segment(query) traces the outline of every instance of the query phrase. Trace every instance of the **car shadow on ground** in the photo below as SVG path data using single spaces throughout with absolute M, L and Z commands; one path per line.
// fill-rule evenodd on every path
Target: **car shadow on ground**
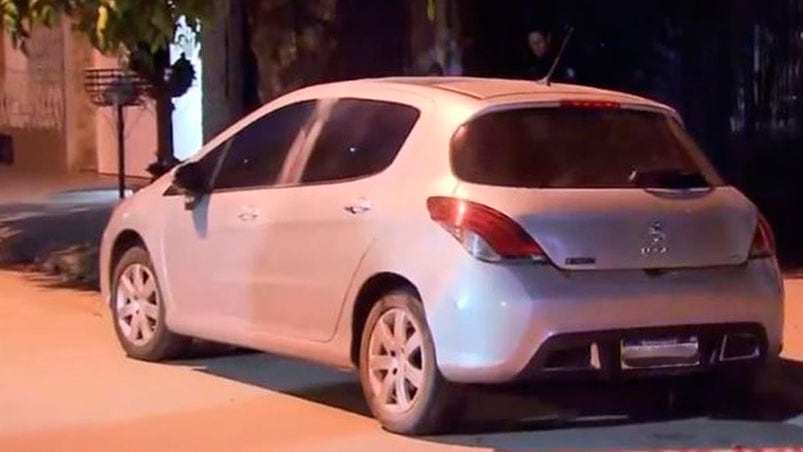
M 500 449 L 536 447 L 543 448 L 581 448 L 691 447 L 776 446 L 803 445 L 803 363 L 785 360 L 772 368 L 760 386 L 759 395 L 747 405 L 707 407 L 703 413 L 671 414 L 659 407 L 663 399 L 653 385 L 614 386 L 599 384 L 548 384 L 535 388 L 473 389 L 463 420 L 452 434 L 424 438 L 440 444 Z M 201 372 L 278 392 L 364 416 L 370 416 L 356 374 L 333 370 L 296 360 L 255 353 L 233 356 L 211 357 L 179 362 L 175 364 L 190 366 Z
M 97 293 L 99 289 L 96 280 L 89 281 L 82 279 L 77 279 L 65 278 L 62 274 L 51 271 L 47 271 L 38 267 L 32 269 L 30 265 L 12 265 L 10 266 L 0 266 L 4 270 L 18 271 L 22 273 L 26 281 L 42 289 L 67 289 L 79 292 L 92 293 Z
M 201 372 L 297 397 L 310 401 L 365 416 L 371 416 L 364 400 L 356 375 L 349 372 L 343 372 L 297 360 L 265 354 L 240 350 L 234 354 L 216 355 L 204 358 L 181 361 L 175 364 L 190 366 Z

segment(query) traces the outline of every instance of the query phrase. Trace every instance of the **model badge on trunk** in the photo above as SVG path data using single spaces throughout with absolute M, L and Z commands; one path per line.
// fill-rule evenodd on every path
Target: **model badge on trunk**
M 666 234 L 663 230 L 663 226 L 660 222 L 656 221 L 650 224 L 648 231 L 647 245 L 641 248 L 641 254 L 644 256 L 649 256 L 666 254 L 668 252 L 668 248 L 666 244 Z

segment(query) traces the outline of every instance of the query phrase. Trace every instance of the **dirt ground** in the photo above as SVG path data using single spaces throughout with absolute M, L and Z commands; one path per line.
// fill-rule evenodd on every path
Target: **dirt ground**
M 391 451 L 543 449 L 711 448 L 737 445 L 770 446 L 803 445 L 803 387 L 765 399 L 755 411 L 734 416 L 646 421 L 593 419 L 568 425 L 529 423 L 491 427 L 484 423 L 457 435 L 416 439 L 387 434 L 367 414 L 355 376 L 287 359 L 258 354 L 202 358 L 167 364 L 148 364 L 125 359 L 116 343 L 105 307 L 96 293 L 54 287 L 30 274 L 0 272 L 0 451 L 172 451 L 176 450 L 285 451 Z M 788 281 L 786 358 L 803 362 L 803 280 Z M 521 416 L 533 416 L 534 401 L 520 396 L 505 396 L 490 405 L 475 401 L 474 411 L 492 411 L 515 416 L 520 410 L 532 410 Z
M 803 361 L 803 278 L 799 279 L 786 279 L 785 329 L 784 340 L 784 356 L 792 360 Z

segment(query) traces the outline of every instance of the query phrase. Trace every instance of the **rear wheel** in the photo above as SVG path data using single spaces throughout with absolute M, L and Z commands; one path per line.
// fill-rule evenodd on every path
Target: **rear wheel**
M 464 400 L 464 394 L 460 387 L 445 380 L 436 365 L 434 343 L 426 322 L 422 304 L 416 296 L 407 291 L 395 291 L 386 295 L 375 304 L 369 315 L 362 335 L 360 351 L 360 374 L 363 391 L 372 413 L 387 430 L 397 433 L 411 435 L 422 435 L 442 432 L 458 421 L 459 412 Z
M 115 268 L 112 290 L 111 308 L 115 331 L 122 347 L 128 356 L 137 359 L 149 361 L 159 361 L 178 357 L 187 351 L 191 344 L 191 339 L 175 334 L 168 330 L 165 320 L 165 307 L 156 275 L 148 253 L 141 247 L 133 247 L 124 254 Z

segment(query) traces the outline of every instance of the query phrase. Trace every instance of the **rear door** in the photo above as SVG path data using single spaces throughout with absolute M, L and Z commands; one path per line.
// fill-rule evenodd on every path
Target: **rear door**
M 293 182 L 292 186 L 279 189 L 283 196 L 275 198 L 265 234 L 271 237 L 271 246 L 260 261 L 262 276 L 257 287 L 260 292 L 261 310 L 271 315 L 259 315 L 259 328 L 282 336 L 305 340 L 326 341 L 332 337 L 353 275 L 375 236 L 379 233 L 390 209 L 388 199 L 394 195 L 398 175 L 391 166 L 421 115 L 419 109 L 410 105 L 365 99 L 331 99 L 322 101 L 308 138 L 308 145 L 291 157 L 285 168 L 286 177 Z
M 557 266 L 569 269 L 646 269 L 735 265 L 746 261 L 757 220 L 755 209 L 738 191 L 724 185 L 702 153 L 676 120 L 660 112 L 619 108 L 612 104 L 601 107 L 590 104 L 505 110 L 484 114 L 469 122 L 457 133 L 452 150 L 453 169 L 462 182 L 459 188 L 460 196 L 490 206 L 516 219 L 533 237 Z

